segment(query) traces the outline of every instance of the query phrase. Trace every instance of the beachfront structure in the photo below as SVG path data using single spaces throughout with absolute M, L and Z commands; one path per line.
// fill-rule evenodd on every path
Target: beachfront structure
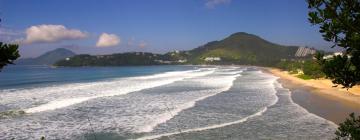
M 173 61 L 161 60 L 153 60 L 156 62 L 163 64 L 169 64 L 173 63 Z
M 299 47 L 295 54 L 296 57 L 304 57 L 310 55 L 312 55 L 316 53 L 316 50 L 313 48 L 303 47 Z
M 184 63 L 188 61 L 185 59 L 181 59 L 177 61 L 179 62 L 177 63 Z
M 173 56 L 180 53 L 180 51 L 178 50 L 176 50 L 172 52 L 171 51 L 170 55 Z
M 181 59 L 176 61 L 162 60 L 153 60 L 156 62 L 163 64 L 167 64 L 180 63 L 186 63 L 187 61 L 187 59 Z
M 335 57 L 333 56 L 343 55 L 343 53 L 341 52 L 336 52 L 334 53 L 329 55 L 323 56 L 323 59 L 329 59 Z
M 221 58 L 219 57 L 206 57 L 204 60 L 208 62 L 219 61 L 221 61 Z

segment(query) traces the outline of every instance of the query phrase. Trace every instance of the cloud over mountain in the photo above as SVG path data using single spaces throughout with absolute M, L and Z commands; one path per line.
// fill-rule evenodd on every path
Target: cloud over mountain
M 102 33 L 99 38 L 96 44 L 97 47 L 109 47 L 119 45 L 121 41 L 119 37 L 118 36 L 114 34 Z

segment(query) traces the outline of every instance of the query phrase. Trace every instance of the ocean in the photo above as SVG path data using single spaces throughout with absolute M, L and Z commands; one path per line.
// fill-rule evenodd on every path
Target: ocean
M 291 91 L 282 87 L 275 76 L 262 72 L 258 67 L 244 66 L 143 66 L 121 67 L 89 67 L 67 68 L 63 67 L 55 68 L 44 66 L 11 66 L 5 68 L 0 74 L 0 139 L 40 139 L 43 135 L 47 139 L 81 139 L 85 140 L 94 139 L 98 140 L 105 139 L 136 139 L 140 140 L 151 139 L 207 140 L 269 139 L 333 139 L 337 125 L 329 121 L 309 112 L 291 100 Z

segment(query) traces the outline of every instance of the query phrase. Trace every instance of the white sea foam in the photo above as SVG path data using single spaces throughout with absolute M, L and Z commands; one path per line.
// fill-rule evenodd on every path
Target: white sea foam
M 213 129 L 219 128 L 236 124 L 242 123 L 246 121 L 251 118 L 258 116 L 260 116 L 265 112 L 267 111 L 267 106 L 259 111 L 251 115 L 245 117 L 239 120 L 231 122 L 225 123 L 214 125 L 209 126 L 205 127 L 191 129 L 183 130 L 180 132 L 167 133 L 163 134 L 148 136 L 142 137 L 135 140 L 147 140 L 160 138 L 166 136 L 170 136 L 183 133 L 187 133 L 192 132 L 201 131 Z
M 201 126 L 194 124 L 189 125 L 186 123 L 194 121 L 184 121 L 183 123 L 186 128 L 181 133 L 188 133 L 209 130 L 239 124 L 239 126 L 248 127 L 242 124 L 254 123 L 265 118 L 270 118 L 267 114 L 282 106 L 268 107 L 276 103 L 281 103 L 285 96 L 286 102 L 291 104 L 293 110 L 287 109 L 290 113 L 299 109 L 287 101 L 287 93 L 277 94 L 275 88 L 281 88 L 275 77 L 268 74 L 256 74 L 259 72 L 247 72 L 235 82 L 236 86 L 233 86 L 235 77 L 241 75 L 236 72 L 242 69 L 234 69 L 220 68 L 218 69 L 203 69 L 187 72 L 183 71 L 179 72 L 162 73 L 162 75 L 153 75 L 142 77 L 123 78 L 106 81 L 102 81 L 87 83 L 82 83 L 67 85 L 58 85 L 50 87 L 17 90 L 11 91 L 0 90 L 0 105 L 18 105 L 21 107 L 32 107 L 32 112 L 41 111 L 48 111 L 48 112 L 37 113 L 17 118 L 4 119 L 0 120 L 0 139 L 39 139 L 39 137 L 45 135 L 51 139 L 73 139 L 77 136 L 82 136 L 90 131 L 116 133 L 120 135 L 131 133 L 148 132 L 148 136 L 142 137 L 138 139 L 155 139 L 167 136 L 181 134 L 178 132 L 174 132 L 174 122 L 181 121 L 185 119 L 199 119 L 194 117 L 198 111 L 204 111 L 202 107 L 214 101 L 224 101 L 223 97 L 236 97 L 242 100 L 242 93 L 236 94 L 237 90 L 244 91 L 257 92 L 255 96 L 260 96 L 263 98 L 249 98 L 251 103 L 247 106 L 247 103 L 241 104 L 240 108 L 244 107 L 249 107 L 253 113 L 239 118 L 243 112 L 225 113 L 224 116 L 230 116 L 235 115 L 234 117 L 224 118 L 218 121 L 207 123 L 207 118 L 198 120 L 206 123 L 199 123 Z M 220 116 L 211 116 L 214 115 L 223 115 L 210 112 L 205 115 L 210 120 Z M 295 117 L 295 119 L 312 119 L 319 120 L 305 112 L 305 118 Z M 287 120 L 284 118 L 284 123 L 293 123 L 298 120 Z M 92 126 L 88 122 L 83 115 L 90 117 Z M 220 95 L 210 99 L 209 102 L 205 99 L 216 95 Z M 303 120 L 299 120 L 299 126 L 302 126 Z M 125 96 L 116 96 L 121 94 L 129 94 Z M 222 92 L 228 90 L 233 87 L 229 92 Z M 195 113 L 194 115 L 188 114 L 188 112 Z M 168 86 L 163 84 L 171 82 Z M 220 104 L 226 106 L 232 104 Z M 289 134 L 285 130 L 283 134 Z M 59 109 L 66 107 L 70 109 Z M 261 104 L 253 106 L 253 103 L 257 104 Z M 196 105 L 200 105 L 198 110 Z M 58 109 L 54 111 L 49 111 L 53 109 Z M 110 95 L 115 97 L 108 98 Z M 14 92 L 15 96 L 11 96 Z
M 279 98 L 276 96 L 276 92 L 275 88 L 280 85 L 279 84 L 276 80 L 277 78 L 271 76 L 268 80 L 270 85 L 274 86 L 273 87 L 271 92 L 268 92 L 273 95 L 275 98 L 272 103 L 253 114 L 240 119 L 241 120 L 238 120 L 230 122 L 218 124 L 209 126 L 196 128 L 191 129 L 181 130 L 181 132 L 173 132 L 155 135 L 147 136 L 139 138 L 136 139 L 138 140 L 142 140 L 157 139 L 162 137 L 175 135 L 183 133 L 187 133 L 192 132 L 201 131 L 219 128 L 228 126 L 245 122 L 246 121 L 251 118 L 255 117 L 260 116 L 265 112 L 267 111 L 268 107 L 270 107 L 274 105 L 278 102 Z M 223 91 L 229 90 L 228 89 L 233 86 L 233 82 L 232 82 L 230 87 L 225 88 L 223 89 L 227 89 Z M 199 99 L 202 100 L 208 98 L 208 97 L 206 97 Z M 193 103 L 191 107 L 195 105 L 196 102 Z M 216 94 L 208 96 L 210 97 L 216 95 Z M 146 132 L 149 132 L 153 129 L 150 129 Z M 180 112 L 172 111 L 173 112 L 178 113 Z M 240 74 L 236 75 L 239 76 L 240 76 Z M 167 121 L 166 119 L 165 123 Z
M 211 80 L 216 82 L 211 83 L 209 80 L 206 84 L 209 86 L 219 84 L 218 80 L 223 81 L 220 83 L 224 85 L 223 87 L 212 92 L 206 91 L 209 92 L 209 93 L 203 96 L 187 102 L 183 104 L 178 105 L 172 109 L 167 111 L 171 111 L 170 112 L 166 112 L 156 116 L 154 120 L 148 120 L 148 124 L 145 126 L 139 129 L 138 132 L 150 132 L 158 125 L 162 123 L 164 123 L 171 119 L 179 113 L 184 110 L 187 109 L 194 107 L 197 102 L 208 98 L 214 96 L 218 94 L 229 90 L 233 85 L 234 80 L 238 77 L 242 75 L 239 74 L 237 74 L 232 76 L 224 78 L 221 78 L 215 81 L 216 80 Z M 166 103 L 165 104 L 168 108 L 168 106 Z
M 131 81 L 132 79 L 133 84 L 131 85 L 116 85 L 116 83 L 115 83 L 114 87 L 106 92 L 101 91 L 97 94 L 93 96 L 83 97 L 69 98 L 54 100 L 42 105 L 30 108 L 23 110 L 27 113 L 33 113 L 51 110 L 57 109 L 69 106 L 87 101 L 92 99 L 104 97 L 123 95 L 132 92 L 139 91 L 145 89 L 151 88 L 168 84 L 172 83 L 176 81 L 182 80 L 186 78 L 190 78 L 194 77 L 207 75 L 212 73 L 215 71 L 213 70 L 209 70 L 207 71 L 194 71 L 178 72 L 160 76 L 164 78 L 160 79 L 156 79 L 152 81 L 147 80 L 143 81 L 138 81 L 138 77 L 126 79 L 127 81 Z M 156 77 L 160 77 L 158 76 L 153 76 Z
M 143 76 L 135 77 L 133 78 L 140 79 L 147 79 L 162 78 L 176 75 L 189 73 L 191 72 L 200 71 L 200 69 L 197 70 L 192 70 L 182 71 L 166 72 L 159 74 L 151 75 L 147 76 Z
M 306 114 L 309 114 L 314 117 L 319 119 L 324 120 L 328 123 L 332 125 L 334 126 L 332 127 L 337 127 L 339 126 L 335 123 L 329 120 L 323 118 L 317 115 L 310 112 L 298 104 L 293 101 L 291 97 L 291 91 L 288 89 L 283 87 L 282 84 L 278 83 L 280 82 L 276 82 L 274 83 L 277 88 L 280 88 L 285 90 L 288 92 L 286 92 L 288 100 L 294 105 L 297 106 L 298 109 L 303 112 L 306 112 Z
M 104 81 L 87 83 L 80 83 L 60 85 L 47 87 L 28 89 L 11 90 L 1 91 L 0 98 L 0 103 L 10 106 L 14 106 L 20 108 L 25 108 L 31 106 L 33 107 L 28 108 L 23 110 L 27 113 L 33 113 L 57 109 L 62 108 L 87 101 L 93 99 L 112 96 L 123 95 L 132 92 L 164 85 L 169 84 L 173 82 L 185 79 L 194 77 L 207 75 L 213 73 L 214 69 L 210 70 L 206 70 L 201 70 L 181 71 L 162 74 L 157 74 L 150 76 L 143 76 L 127 78 L 121 78 L 108 81 Z

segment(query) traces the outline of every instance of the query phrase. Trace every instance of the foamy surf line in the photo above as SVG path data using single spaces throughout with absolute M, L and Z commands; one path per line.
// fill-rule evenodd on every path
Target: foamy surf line
M 85 97 L 70 98 L 51 101 L 45 104 L 38 106 L 30 108 L 23 110 L 27 113 L 34 113 L 52 110 L 58 109 L 66 107 L 84 102 L 90 100 L 98 98 L 113 96 L 128 94 L 129 93 L 139 91 L 150 88 L 161 86 L 168 84 L 188 78 L 190 78 L 208 75 L 215 72 L 215 69 L 211 70 L 203 71 L 196 70 L 174 73 L 169 74 L 173 77 L 169 78 L 165 77 L 161 80 L 151 81 L 143 81 L 145 82 L 141 84 L 135 83 L 134 87 L 119 91 L 115 93 L 102 94 L 98 95 L 91 96 Z M 129 79 L 135 79 L 137 78 L 133 77 Z M 162 74 L 157 74 L 160 75 L 164 75 Z M 164 76 L 159 76 L 162 77 Z
M 178 106 L 174 109 L 170 110 L 171 114 L 170 114 L 167 112 L 160 115 L 156 118 L 162 118 L 157 120 L 156 120 L 148 125 L 139 130 L 138 132 L 151 132 L 154 128 L 160 124 L 164 123 L 171 119 L 182 111 L 193 107 L 197 104 L 196 103 L 200 101 L 216 95 L 224 92 L 228 91 L 233 85 L 234 80 L 238 77 L 242 75 L 239 74 L 235 74 L 237 75 L 234 75 L 229 78 L 227 78 L 229 83 L 227 86 L 214 93 L 206 95 L 186 103 L 182 105 Z
M 300 109 L 306 112 L 307 113 L 312 115 L 318 118 L 320 118 L 326 120 L 326 122 L 330 123 L 332 125 L 337 128 L 338 127 L 339 127 L 336 123 L 321 117 L 311 112 L 304 108 L 300 105 L 293 101 L 291 95 L 292 95 L 290 89 L 285 88 L 278 82 L 276 82 L 276 86 L 279 88 L 281 88 L 287 91 L 289 95 L 288 96 L 290 102 L 295 105 Z
M 177 132 L 161 134 L 159 135 L 147 136 L 135 139 L 136 140 L 148 140 L 155 139 L 167 136 L 177 135 L 177 134 L 193 132 L 208 130 L 213 129 L 219 128 L 232 125 L 234 124 L 238 124 L 246 121 L 251 118 L 258 116 L 260 116 L 265 112 L 267 111 L 267 107 L 265 107 L 265 108 L 256 113 L 239 120 L 227 123 L 226 123 L 215 125 L 210 126 L 206 127 L 190 129 L 185 130 L 181 130 L 181 132 Z
M 259 116 L 260 116 L 267 111 L 268 107 L 270 107 L 276 104 L 279 100 L 278 96 L 277 98 L 275 87 L 276 89 L 279 83 L 275 80 L 274 81 L 272 84 L 273 84 L 275 92 L 272 94 L 274 94 L 276 98 L 275 99 L 271 104 L 257 112 L 251 115 L 245 117 L 239 120 L 231 122 L 214 125 L 210 126 L 197 128 L 184 130 L 181 130 L 181 132 L 177 132 L 167 133 L 157 135 L 147 136 L 135 139 L 136 140 L 146 140 L 157 139 L 162 137 L 175 135 L 185 133 L 202 131 L 207 130 L 219 128 L 242 123 L 248 120 L 249 119 Z

